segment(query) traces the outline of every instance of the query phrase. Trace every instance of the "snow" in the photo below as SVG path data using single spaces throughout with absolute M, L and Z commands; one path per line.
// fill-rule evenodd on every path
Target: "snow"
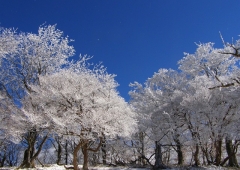
M 147 168 L 137 168 L 121 167 L 89 167 L 89 170 L 150 170 Z M 66 170 L 64 166 L 60 166 L 55 164 L 53 165 L 51 165 L 44 167 L 28 168 L 28 170 Z M 0 168 L 0 170 L 12 170 L 17 168 L 15 167 L 3 167 L 5 168 Z M 79 167 L 81 168 L 81 164 Z M 69 167 L 68 165 L 67 167 Z
M 203 167 L 187 167 L 175 168 L 171 168 L 171 170 L 187 170 L 185 169 L 192 170 L 228 170 L 228 169 L 230 170 L 230 168 L 223 167 L 219 167 L 212 165 L 213 166 Z M 89 167 L 89 170 L 150 170 L 150 168 L 138 168 L 120 167 L 107 167 L 98 166 L 94 167 Z M 32 168 L 26 169 L 29 170 L 66 170 L 64 166 L 60 166 L 55 164 L 53 165 L 46 165 L 46 167 L 42 167 Z M 13 170 L 17 168 L 15 167 L 3 167 L 5 168 L 0 168 L 0 170 Z M 81 168 L 81 164 L 79 167 Z M 67 167 L 69 167 L 68 165 Z

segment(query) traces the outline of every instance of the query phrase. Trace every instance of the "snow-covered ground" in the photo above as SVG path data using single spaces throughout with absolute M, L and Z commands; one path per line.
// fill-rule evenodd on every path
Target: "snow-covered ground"
M 136 168 L 120 167 L 89 167 L 89 170 L 150 170 L 146 168 Z M 65 170 L 67 169 L 63 166 L 53 165 L 49 166 L 51 165 L 44 167 L 30 168 L 27 170 Z M 5 168 L 0 168 L 0 170 L 13 170 L 17 168 L 15 167 L 11 167 L 13 168 L 7 167 L 3 167 Z M 80 166 L 79 166 L 80 168 L 82 167 Z M 68 165 L 67 167 L 69 167 Z
M 210 167 L 193 167 L 177 168 L 173 168 L 170 170 L 230 170 L 230 168 L 220 167 L 213 166 L 209 166 Z M 89 170 L 151 170 L 148 168 L 137 168 L 121 167 L 89 167 Z M 64 166 L 52 165 L 48 165 L 50 166 L 43 167 L 39 167 L 31 169 L 26 169 L 29 170 L 66 170 Z M 7 167 L 3 167 L 5 168 L 0 168 L 0 170 L 13 170 L 17 168 L 15 167 L 11 167 L 13 168 Z M 233 168 L 231 168 L 231 170 L 236 170 Z M 80 165 L 79 167 L 81 167 Z

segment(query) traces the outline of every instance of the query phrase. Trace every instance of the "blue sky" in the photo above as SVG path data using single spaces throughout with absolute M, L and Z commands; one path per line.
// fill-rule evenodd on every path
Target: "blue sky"
M 11 27 L 18 28 L 19 31 L 36 33 L 40 25 L 44 23 L 49 24 L 57 24 L 57 28 L 61 30 L 72 39 L 76 40 L 72 44 L 76 50 L 76 58 L 80 54 L 87 54 L 93 56 L 92 62 L 96 63 L 101 62 L 107 67 L 108 72 L 117 75 L 116 80 L 120 85 L 118 89 L 121 96 L 128 101 L 129 99 L 128 93 L 130 89 L 129 83 L 136 81 L 142 83 L 161 68 L 170 68 L 177 69 L 177 61 L 183 57 L 183 52 L 193 53 L 196 48 L 195 42 L 215 42 L 217 47 L 222 47 L 219 30 L 226 41 L 232 41 L 232 38 L 236 39 L 240 33 L 240 0 L 0 0 L 0 26 L 7 28 Z

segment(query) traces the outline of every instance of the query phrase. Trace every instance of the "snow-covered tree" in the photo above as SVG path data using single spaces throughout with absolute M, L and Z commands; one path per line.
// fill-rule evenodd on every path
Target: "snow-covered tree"
M 100 147 L 103 136 L 113 137 L 117 135 L 127 136 L 132 133 L 134 126 L 136 123 L 134 118 L 135 114 L 124 100 L 125 99 L 121 98 L 116 90 L 117 84 L 113 75 L 107 73 L 104 67 L 100 66 L 96 66 L 92 69 L 88 68 L 88 64 L 86 62 L 87 58 L 83 57 L 80 61 L 67 67 L 56 73 L 42 76 L 39 76 L 39 86 L 31 86 L 31 89 L 35 92 L 29 93 L 28 97 L 31 98 L 32 103 L 40 107 L 38 110 L 40 115 L 46 115 L 49 119 L 45 122 L 53 127 L 55 133 L 68 136 L 71 136 L 78 139 L 73 155 L 73 159 L 74 169 L 77 169 L 77 154 L 80 148 L 82 148 L 84 159 L 83 169 L 88 169 L 87 161 L 88 157 L 88 151 L 96 151 Z M 91 148 L 90 143 L 94 141 L 100 143 L 96 149 Z
M 16 52 L 18 47 L 18 41 L 16 39 L 16 30 L 12 29 L 7 29 L 0 27 L 0 59 L 4 58 L 4 56 L 8 55 L 6 54 L 11 54 Z
M 184 126 L 182 106 L 179 104 L 182 100 L 184 93 L 187 91 L 186 84 L 187 79 L 185 75 L 173 70 L 161 69 L 145 82 L 144 86 L 136 82 L 130 85 L 135 88 L 130 93 L 131 99 L 131 103 L 138 113 L 140 113 L 140 131 L 150 129 L 151 134 L 148 134 L 156 144 L 156 149 L 158 148 L 160 152 L 156 152 L 156 162 L 155 166 L 163 166 L 161 161 L 161 145 L 170 146 L 174 145 L 176 150 L 178 154 L 178 163 L 182 165 L 183 161 L 182 144 L 184 141 Z
M 55 71 L 67 63 L 67 59 L 73 55 L 74 51 L 73 47 L 68 45 L 70 41 L 67 37 L 63 37 L 63 31 L 57 30 L 55 25 L 53 26 L 49 26 L 45 26 L 39 27 L 38 34 L 28 33 L 13 33 L 6 29 L 2 30 L 0 39 L 2 43 L 6 45 L 2 47 L 1 58 L 1 80 L 1 86 L 7 91 L 10 96 L 17 98 L 21 98 L 25 95 L 26 91 L 31 91 L 30 84 L 38 84 L 38 76 L 47 74 Z
M 239 84 L 238 78 L 239 73 L 239 65 L 238 58 L 234 57 L 231 53 L 232 49 L 230 46 L 224 46 L 224 48 L 214 48 L 213 43 L 204 43 L 206 44 L 201 44 L 197 45 L 197 48 L 195 53 L 193 54 L 185 53 L 185 56 L 178 62 L 179 66 L 179 69 L 191 76 L 196 77 L 194 76 L 204 75 L 214 82 L 213 86 L 208 87 L 210 88 L 210 89 L 222 87 L 227 87 L 232 86 L 235 84 Z
M 202 147 L 204 142 L 211 141 L 212 145 L 215 150 L 214 160 L 210 160 L 206 149 L 202 148 L 208 162 L 213 162 L 218 165 L 222 164 L 226 161 L 221 161 L 222 150 L 221 150 L 223 139 L 226 138 L 226 144 L 232 142 L 232 139 L 239 140 L 236 139 L 237 133 L 233 134 L 234 130 L 229 130 L 236 126 L 236 120 L 238 120 L 238 114 L 239 108 L 237 103 L 238 99 L 236 97 L 239 93 L 239 63 L 238 59 L 239 41 L 238 39 L 235 44 L 224 43 L 224 47 L 218 49 L 213 47 L 213 43 L 200 44 L 194 54 L 185 54 L 185 57 L 179 61 L 179 68 L 186 73 L 193 79 L 187 84 L 194 89 L 192 93 L 188 93 L 185 97 L 182 105 L 189 109 L 190 112 L 195 114 L 187 114 L 193 116 L 194 124 L 200 126 L 195 126 L 195 133 L 198 128 L 199 141 L 203 140 Z M 228 155 L 229 163 L 235 159 L 233 151 L 228 151 L 227 149 Z M 202 129 L 201 135 L 199 129 Z M 232 165 L 238 163 L 234 162 Z
M 32 106 L 30 97 L 28 98 L 28 102 L 24 101 L 26 105 L 23 104 L 23 99 L 27 94 L 32 92 L 30 84 L 39 85 L 39 76 L 55 72 L 68 62 L 67 59 L 73 55 L 74 51 L 73 47 L 68 45 L 71 40 L 63 36 L 63 31 L 57 30 L 55 25 L 49 26 L 40 26 L 37 34 L 29 33 L 18 33 L 13 29 L 7 29 L 1 28 L 0 33 L 0 65 L 1 63 L 0 72 L 0 81 L 1 91 L 7 95 L 4 95 L 16 105 L 19 109 L 24 106 L 26 111 L 28 106 Z M 40 152 L 35 152 L 35 143 L 42 126 L 42 120 L 33 117 L 37 114 L 33 113 L 31 117 L 27 117 L 24 112 L 22 112 L 14 115 L 14 120 L 19 122 L 23 126 L 19 126 L 16 130 L 17 134 L 12 131 L 14 135 L 20 135 L 25 139 L 28 144 L 23 163 L 22 163 L 21 167 L 33 167 L 34 165 L 33 161 Z M 19 132 L 21 128 L 22 133 Z M 35 110 L 31 108 L 33 112 Z
M 225 161 L 221 160 L 221 152 L 222 142 L 228 133 L 227 137 L 235 140 L 238 135 L 236 130 L 230 129 L 237 125 L 238 116 L 237 112 L 239 111 L 237 96 L 239 92 L 238 86 L 233 86 L 238 84 L 239 67 L 237 57 L 233 54 L 237 53 L 239 41 L 234 45 L 226 45 L 221 49 L 215 49 L 212 43 L 200 44 L 194 54 L 185 54 L 185 57 L 179 61 L 179 67 L 180 71 L 161 69 L 145 82 L 144 86 L 136 82 L 131 85 L 135 88 L 130 93 L 132 99 L 131 103 L 138 113 L 143 116 L 139 120 L 141 129 L 152 129 L 151 134 L 157 139 L 162 139 L 160 135 L 164 135 L 168 138 L 164 140 L 177 146 L 175 148 L 178 154 L 178 162 L 181 163 L 182 152 L 180 147 L 186 139 L 191 141 L 190 143 L 195 149 L 193 156 L 196 165 L 200 165 L 199 156 L 200 148 L 205 155 L 207 162 L 219 165 Z M 215 150 L 214 160 L 210 160 L 207 149 L 210 144 Z

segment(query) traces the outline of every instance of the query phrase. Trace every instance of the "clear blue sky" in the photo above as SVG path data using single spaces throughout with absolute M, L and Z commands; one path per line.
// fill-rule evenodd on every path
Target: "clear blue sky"
M 120 85 L 118 89 L 121 96 L 128 101 L 129 83 L 136 81 L 142 83 L 161 68 L 170 68 L 177 69 L 177 61 L 183 57 L 183 52 L 193 53 L 196 48 L 195 42 L 215 42 L 218 47 L 222 46 L 221 40 L 219 34 L 219 30 L 226 41 L 231 41 L 232 37 L 237 38 L 240 33 L 240 0 L 0 0 L 0 26 L 8 28 L 11 27 L 18 28 L 19 31 L 36 33 L 40 25 L 44 23 L 49 24 L 57 24 L 57 28 L 65 32 L 63 33 L 76 41 L 72 43 L 76 50 L 76 57 L 80 54 L 88 54 L 94 57 L 92 62 L 97 63 L 100 61 L 107 67 L 108 72 L 117 75 L 116 80 Z

